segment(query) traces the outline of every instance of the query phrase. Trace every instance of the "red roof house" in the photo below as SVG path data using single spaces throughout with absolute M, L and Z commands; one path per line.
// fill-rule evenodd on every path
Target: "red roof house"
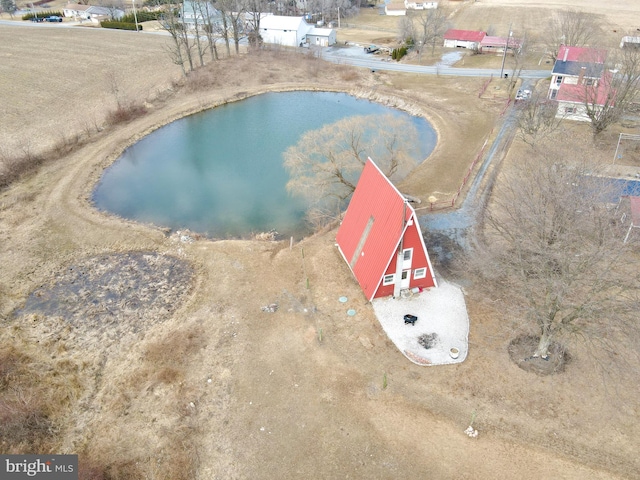
M 558 102 L 557 116 L 573 120 L 584 121 L 591 121 L 587 112 L 587 106 L 591 109 L 600 109 L 609 108 L 615 104 L 616 91 L 613 87 L 613 75 L 606 67 L 607 50 L 602 49 L 561 45 L 552 72 L 552 77 L 549 89 L 548 98 Z
M 437 286 L 436 280 L 421 232 L 415 211 L 405 198 L 393 185 L 370 158 L 366 163 L 340 227 L 337 233 L 337 243 L 340 253 L 346 261 L 368 300 L 391 295 L 399 297 L 401 290 L 417 288 L 423 289 Z

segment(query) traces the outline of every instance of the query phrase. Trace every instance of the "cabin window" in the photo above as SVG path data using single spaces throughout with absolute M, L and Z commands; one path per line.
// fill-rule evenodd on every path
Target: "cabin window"
M 421 279 L 426 277 L 426 268 L 422 267 L 424 268 L 419 268 L 414 271 L 414 279 Z
M 389 274 L 391 275 L 385 275 L 383 278 L 383 286 L 386 286 L 394 284 L 395 275 L 393 274 Z

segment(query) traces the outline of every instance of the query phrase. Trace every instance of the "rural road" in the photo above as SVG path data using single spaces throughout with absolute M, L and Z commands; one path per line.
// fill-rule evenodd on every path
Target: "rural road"
M 489 77 L 493 76 L 497 77 L 501 74 L 499 69 L 458 68 L 442 64 L 431 66 L 411 65 L 398 63 L 393 61 L 389 61 L 370 54 L 365 54 L 361 46 L 347 47 L 334 47 L 323 47 L 321 56 L 324 60 L 335 63 L 369 68 L 373 70 L 388 71 L 394 71 L 408 73 L 452 76 L 469 77 Z M 523 70 L 518 77 L 525 79 L 541 79 L 549 77 L 551 73 L 550 70 Z M 505 73 L 510 73 L 507 69 Z

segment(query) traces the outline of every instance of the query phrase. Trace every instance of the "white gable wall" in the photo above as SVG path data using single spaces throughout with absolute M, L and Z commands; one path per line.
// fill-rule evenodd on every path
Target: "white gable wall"
M 260 35 L 265 43 L 287 46 L 297 47 L 304 43 L 307 33 L 314 27 L 305 22 L 303 17 L 288 17 L 272 15 L 263 18 L 260 23 Z

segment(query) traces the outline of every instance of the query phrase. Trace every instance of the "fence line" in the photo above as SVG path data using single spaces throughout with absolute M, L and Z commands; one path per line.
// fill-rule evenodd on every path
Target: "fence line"
M 429 206 L 424 208 L 429 208 L 430 211 L 454 207 L 456 202 L 460 195 L 462 190 L 468 181 L 476 165 L 483 155 L 488 142 L 488 138 L 484 143 L 480 150 L 469 167 L 459 187 L 456 192 L 452 197 L 451 200 L 433 202 L 429 202 Z
M 482 98 L 481 97 L 485 92 L 491 82 L 493 78 L 493 73 L 483 84 L 480 91 L 478 95 L 478 98 Z

